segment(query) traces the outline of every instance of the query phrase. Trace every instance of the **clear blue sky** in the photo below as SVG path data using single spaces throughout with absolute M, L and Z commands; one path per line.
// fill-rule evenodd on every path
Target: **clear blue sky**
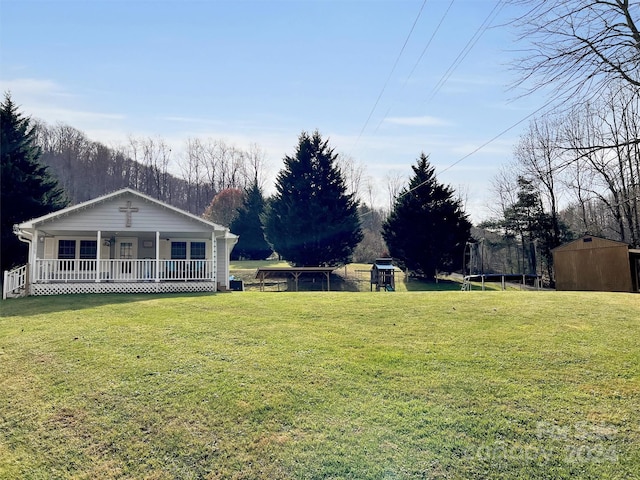
M 476 221 L 487 217 L 491 179 L 511 158 L 514 146 L 527 121 L 462 161 L 466 155 L 543 105 L 544 97 L 516 98 L 519 94 L 506 88 L 515 78 L 508 66 L 516 47 L 513 30 L 501 25 L 518 12 L 496 0 L 363 0 L 211 0 L 207 1 L 5 0 L 0 1 L 0 89 L 10 92 L 24 113 L 52 124 L 62 122 L 84 131 L 92 140 L 125 145 L 128 136 L 161 136 L 179 152 L 188 137 L 216 138 L 243 148 L 255 142 L 265 150 L 273 177 L 282 166 L 282 156 L 293 153 L 300 132 L 318 129 L 336 150 L 366 166 L 366 172 L 378 187 L 377 203 L 386 205 L 386 175 L 401 173 L 407 176 L 421 151 L 430 155 L 440 181 L 467 192 L 468 210 Z M 473 47 L 450 75 L 446 72 L 475 37 Z M 479 30 L 486 18 L 492 18 L 492 28 Z M 401 56 L 400 54 L 415 21 L 415 26 Z

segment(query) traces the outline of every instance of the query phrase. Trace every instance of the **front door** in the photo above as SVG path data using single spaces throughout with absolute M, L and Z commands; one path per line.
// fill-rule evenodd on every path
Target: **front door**
M 137 270 L 136 266 L 137 250 L 137 239 L 133 238 L 118 238 L 116 242 L 116 249 L 115 253 L 116 257 L 120 261 L 116 267 L 116 273 L 117 277 L 127 280 L 133 280 L 137 279 Z

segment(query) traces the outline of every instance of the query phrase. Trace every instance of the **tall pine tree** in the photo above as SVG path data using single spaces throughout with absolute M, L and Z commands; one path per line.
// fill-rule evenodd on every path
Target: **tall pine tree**
M 516 202 L 507 207 L 504 212 L 504 218 L 492 223 L 507 234 L 511 232 L 514 236 L 520 240 L 522 251 L 520 272 L 528 274 L 544 274 L 538 270 L 538 262 L 545 268 L 551 286 L 554 286 L 553 275 L 553 259 L 552 250 L 559 245 L 572 239 L 571 233 L 565 223 L 560 220 L 555 222 L 551 215 L 544 211 L 543 203 L 539 193 L 532 181 L 520 176 L 517 180 L 518 189 Z M 536 258 L 539 253 L 543 258 Z
M 263 227 L 262 220 L 265 209 L 265 199 L 256 179 L 251 186 L 246 189 L 243 204 L 238 210 L 237 215 L 231 223 L 230 228 L 232 233 L 239 235 L 239 240 L 232 252 L 232 259 L 263 260 L 271 256 L 272 250 L 266 240 Z
M 304 131 L 300 136 L 295 156 L 286 156 L 284 160 L 285 168 L 279 172 L 276 181 L 277 192 L 270 203 L 265 224 L 267 238 L 277 253 L 294 266 L 337 266 L 349 262 L 354 249 L 362 238 L 362 234 L 357 209 L 358 205 L 353 196 L 348 194 L 343 176 L 336 164 L 337 156 L 316 130 L 311 137 Z
M 430 279 L 434 277 L 437 271 L 450 272 L 461 264 L 465 244 L 470 238 L 471 224 L 462 209 L 460 201 L 454 198 L 454 191 L 449 187 L 438 183 L 435 174 L 435 168 L 430 165 L 427 155 L 422 153 L 413 169 L 414 175 L 410 180 L 408 188 L 402 191 L 395 202 L 393 210 L 383 226 L 383 236 L 387 244 L 390 254 L 416 275 Z
M 1 269 L 4 270 L 26 262 L 28 249 L 26 244 L 18 240 L 13 233 L 13 225 L 47 214 L 65 207 L 68 203 L 65 193 L 58 185 L 57 180 L 49 173 L 48 168 L 39 162 L 40 150 L 35 143 L 35 133 L 30 124 L 30 119 L 21 115 L 8 92 L 0 106 L 0 146 L 1 168 L 0 208 L 1 236 Z

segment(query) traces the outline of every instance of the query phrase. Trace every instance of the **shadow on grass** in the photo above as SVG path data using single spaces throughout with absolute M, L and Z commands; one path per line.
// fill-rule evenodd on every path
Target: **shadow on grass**
M 211 292 L 195 292 L 187 293 L 139 294 L 81 294 L 28 297 L 4 300 L 0 302 L 0 318 L 18 316 L 25 317 L 63 311 L 73 311 L 109 305 L 133 303 L 155 299 L 185 297 L 202 297 L 220 294 Z
M 461 283 L 449 280 L 440 280 L 436 283 L 435 281 L 427 281 L 413 278 L 408 281 L 403 282 L 407 291 L 461 291 Z

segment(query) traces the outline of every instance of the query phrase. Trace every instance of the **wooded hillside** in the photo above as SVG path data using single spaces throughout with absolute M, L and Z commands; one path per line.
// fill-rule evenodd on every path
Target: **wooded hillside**
M 36 142 L 42 150 L 40 161 L 51 168 L 73 204 L 79 203 L 122 188 L 129 187 L 194 214 L 201 215 L 217 193 L 225 188 L 243 188 L 263 175 L 264 153 L 256 146 L 243 150 L 217 140 L 188 139 L 184 153 L 176 155 L 162 138 L 130 138 L 127 145 L 110 146 L 91 140 L 82 132 L 70 126 L 61 124 L 51 126 L 41 122 L 36 122 Z

